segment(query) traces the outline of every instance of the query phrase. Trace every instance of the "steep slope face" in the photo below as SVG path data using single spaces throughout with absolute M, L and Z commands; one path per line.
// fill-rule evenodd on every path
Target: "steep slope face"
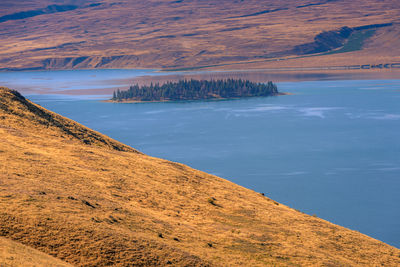
M 48 111 L 33 103 L 26 99 L 18 91 L 8 91 L 5 94 L 5 89 L 1 88 L 2 92 L 2 97 L 0 100 L 0 107 L 3 111 L 14 115 L 25 121 L 30 121 L 48 128 L 58 129 L 71 138 L 81 141 L 86 144 L 90 144 L 98 146 L 103 146 L 110 147 L 116 150 L 140 153 L 130 147 L 120 143 L 88 128 L 78 124 L 75 122 L 59 115 Z M 17 106 L 13 105 L 18 102 Z
M 353 265 L 380 265 L 395 266 L 400 264 L 400 250 L 361 234 L 291 209 L 258 193 L 244 188 L 217 177 L 192 169 L 184 165 L 146 156 L 69 120 L 48 111 L 23 98 L 16 92 L 0 88 L 0 235 L 12 239 L 73 264 L 89 266 L 108 265 L 126 266 L 133 263 L 138 265 L 235 266 L 258 266 L 272 264 L 285 266 L 306 265 L 330 266 Z M 87 129 L 86 135 L 98 136 L 97 141 L 83 142 L 75 135 L 65 131 L 65 126 L 62 122 L 67 122 L 70 129 Z M 42 123 L 45 115 L 57 117 L 60 124 Z M 32 111 L 28 105 L 32 105 L 38 110 Z
M 19 266 L 32 267 L 37 266 L 60 267 L 73 267 L 71 265 L 32 248 L 2 237 L 0 237 L 0 266 Z
M 278 1 L 268 0 L 220 1 L 204 0 L 200 1 L 190 0 L 181 1 L 159 0 L 143 1 L 117 0 L 68 1 L 44 0 L 17 1 L 3 0 L 0 4 L 0 69 L 14 68 L 21 69 L 110 68 L 127 67 L 170 68 L 229 64 L 237 62 L 257 61 L 260 66 L 275 66 L 275 59 L 321 51 L 321 42 L 314 47 L 301 46 L 312 42 L 324 32 L 336 31 L 344 27 L 355 28 L 366 25 L 392 23 L 392 25 L 381 29 L 373 38 L 383 34 L 389 36 L 390 32 L 399 30 L 400 5 L 397 0 L 358 0 L 354 1 L 338 0 L 294 0 Z M 346 61 L 346 57 L 340 58 L 342 64 L 354 64 L 354 60 L 362 64 L 364 56 L 369 56 L 368 60 L 383 60 L 400 61 L 398 39 L 394 37 L 384 43 L 396 52 L 392 58 L 380 49 L 382 41 L 367 52 Z M 322 43 L 322 48 L 334 49 L 335 36 L 326 36 Z M 230 68 L 238 68 L 243 67 L 234 65 Z M 327 59 L 331 60 L 337 56 L 331 56 Z M 305 60 L 306 65 L 313 64 Z

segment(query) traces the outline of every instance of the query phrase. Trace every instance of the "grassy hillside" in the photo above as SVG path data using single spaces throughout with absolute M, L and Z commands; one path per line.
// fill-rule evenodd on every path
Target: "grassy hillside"
M 50 256 L 42 252 L 36 250 L 32 248 L 21 244 L 3 237 L 0 237 L 0 266 L 19 266 L 32 267 L 37 266 L 60 267 L 72 267 L 72 265 L 66 263 L 60 260 Z
M 329 266 L 381 265 L 390 266 L 400 265 L 400 250 L 364 235 L 297 211 L 276 202 L 261 194 L 244 188 L 218 177 L 201 172 L 184 165 L 148 156 L 70 120 L 48 111 L 24 98 L 16 92 L 0 88 L 0 235 L 31 247 L 75 265 L 95 266 L 108 265 L 126 266 L 133 263 L 140 265 L 211 266 L 260 266 L 264 265 L 291 266 L 306 265 Z M 2 255 L 0 263 L 6 261 Z
M 137 1 L 123 0 L 58 1 L 54 0 L 39 0 L 19 1 L 3 0 L 0 4 L 0 69 L 95 68 L 163 68 L 167 69 L 212 66 L 233 69 L 252 67 L 272 68 L 286 66 L 300 67 L 305 66 L 315 66 L 390 63 L 400 61 L 400 41 L 398 37 L 400 29 L 400 6 L 397 0 L 357 0 L 353 1 L 339 0 L 288 0 L 284 1 L 262 0 L 223 0 L 219 1 L 205 0 L 201 1 L 191 0 L 180 1 L 162 0 Z M 392 23 L 390 26 L 379 28 L 361 44 L 357 45 L 361 51 L 345 48 L 338 54 L 323 55 L 310 59 L 301 57 L 303 49 L 295 49 L 312 43 L 325 32 L 334 32 L 344 27 L 355 29 L 366 25 Z M 323 40 L 324 48 L 338 49 L 347 42 L 347 37 L 334 46 L 329 45 L 335 40 Z M 360 39 L 360 36 L 353 36 L 350 45 Z M 305 51 L 320 51 L 317 49 L 305 49 Z M 327 34 L 329 38 L 334 36 Z

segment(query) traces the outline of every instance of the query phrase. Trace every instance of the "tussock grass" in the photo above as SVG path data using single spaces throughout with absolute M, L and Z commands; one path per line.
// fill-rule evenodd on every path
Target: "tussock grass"
M 282 62 L 275 62 L 274 59 L 287 59 L 294 46 L 312 42 L 316 35 L 324 31 L 334 30 L 344 26 L 355 27 L 372 24 L 396 22 L 400 14 L 400 8 L 397 0 L 378 1 L 374 0 L 334 1 L 317 1 L 305 0 L 300 2 L 296 0 L 276 1 L 271 0 L 221 1 L 186 1 L 174 2 L 169 0 L 149 1 L 126 1 L 108 0 L 106 4 L 89 8 L 79 8 L 62 13 L 46 14 L 22 20 L 11 20 L 2 23 L 0 68 L 67 69 L 98 68 L 157 68 L 191 70 L 195 67 L 214 67 L 223 68 L 224 63 L 231 69 L 246 68 L 246 65 L 234 65 L 239 62 L 256 61 L 257 67 L 269 67 L 280 66 Z M 383 30 L 387 36 L 378 35 L 373 45 L 374 49 L 359 54 L 352 52 L 354 57 L 332 55 L 325 60 L 319 58 L 311 60 L 299 59 L 299 66 L 318 66 L 331 63 L 337 58 L 341 64 L 363 64 L 364 57 L 368 55 L 370 61 L 382 59 L 382 55 L 399 57 L 399 33 L 389 33 L 400 28 L 398 24 Z M 39 1 L 8 1 L 0 1 L 0 16 L 42 9 L 45 5 Z M 289 67 L 296 63 L 289 60 Z M 99 23 L 100 19 L 108 23 Z M 388 47 L 382 51 L 382 46 Z
M 6 238 L 0 236 L 0 265 L 5 267 L 10 266 L 19 266 L 32 267 L 37 266 L 60 267 L 73 267 L 69 264 L 53 257 L 37 250 Z

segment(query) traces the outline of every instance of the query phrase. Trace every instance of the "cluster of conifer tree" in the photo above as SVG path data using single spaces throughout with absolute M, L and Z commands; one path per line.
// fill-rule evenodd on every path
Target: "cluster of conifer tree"
M 278 94 L 277 86 L 270 81 L 267 83 L 255 83 L 247 80 L 237 79 L 215 80 L 208 81 L 206 80 L 181 80 L 177 82 L 168 82 L 161 85 L 157 83 L 146 86 L 133 85 L 128 90 L 124 91 L 118 90 L 114 92 L 112 100 L 117 101 L 131 100 L 134 101 L 167 101 L 190 100 L 210 99 L 229 98 L 234 98 L 256 96 L 270 96 Z

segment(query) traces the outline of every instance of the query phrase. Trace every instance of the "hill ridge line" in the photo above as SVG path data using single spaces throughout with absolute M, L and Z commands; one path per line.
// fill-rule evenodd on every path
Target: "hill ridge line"
M 0 87 L 0 108 L 6 112 L 15 114 L 21 117 L 25 116 L 29 116 L 29 114 L 24 113 L 24 109 L 34 115 L 29 119 L 34 119 L 39 123 L 47 126 L 48 127 L 55 127 L 66 133 L 68 135 L 83 142 L 88 145 L 93 144 L 109 147 L 115 150 L 128 152 L 141 153 L 135 149 L 110 138 L 100 133 L 78 123 L 72 120 L 50 111 L 28 100 L 17 91 L 4 87 Z M 23 107 L 18 109 L 12 105 L 17 103 Z

